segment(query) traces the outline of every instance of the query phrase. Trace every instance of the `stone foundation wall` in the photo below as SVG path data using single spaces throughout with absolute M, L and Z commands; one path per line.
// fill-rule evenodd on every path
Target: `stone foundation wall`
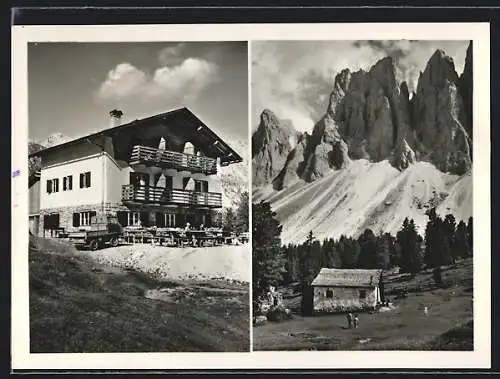
M 76 213 L 90 211 L 95 211 L 99 216 L 104 212 L 106 214 L 116 215 L 116 211 L 121 210 L 129 210 L 121 204 L 105 203 L 104 207 L 100 202 L 99 204 L 91 204 L 53 208 L 49 208 L 40 210 L 40 218 L 38 231 L 39 231 L 38 235 L 42 237 L 54 236 L 50 231 L 44 229 L 44 216 L 55 213 L 59 213 L 59 227 L 65 229 L 65 232 L 71 232 L 76 231 L 82 227 L 73 227 L 73 213 Z
M 55 213 L 59 213 L 59 227 L 64 228 L 65 232 L 72 232 L 81 229 L 81 227 L 73 227 L 73 213 L 90 211 L 94 211 L 99 215 L 103 213 L 115 216 L 117 211 L 137 211 L 141 212 L 145 211 L 150 212 L 150 224 L 153 225 L 156 223 L 156 212 L 163 212 L 181 214 L 185 214 L 197 210 L 181 207 L 161 207 L 148 205 L 134 206 L 126 206 L 120 203 L 106 203 L 104 205 L 100 204 L 90 204 L 74 206 L 51 208 L 40 210 L 40 214 L 38 228 L 38 236 L 45 237 L 55 236 L 54 232 L 44 229 L 44 216 Z M 197 211 L 212 215 L 212 226 L 218 226 L 222 224 L 219 210 L 200 209 Z
M 339 287 L 322 287 L 314 287 L 314 310 L 317 312 L 328 312 L 353 311 L 372 308 L 377 305 L 377 288 L 361 288 Z M 327 291 L 329 290 L 333 292 L 333 297 L 329 298 L 327 296 Z M 360 297 L 360 291 L 365 291 L 365 298 Z

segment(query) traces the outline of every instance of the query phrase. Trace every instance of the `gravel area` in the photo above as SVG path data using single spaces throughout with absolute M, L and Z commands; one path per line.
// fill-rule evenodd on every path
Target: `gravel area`
M 95 251 L 88 251 L 89 255 L 101 263 L 124 268 L 129 268 L 152 274 L 161 279 L 197 279 L 201 280 L 214 279 L 221 279 L 244 282 L 250 282 L 250 244 L 235 246 L 222 246 L 197 248 L 189 247 L 184 248 L 157 246 L 157 245 L 136 244 L 107 248 Z

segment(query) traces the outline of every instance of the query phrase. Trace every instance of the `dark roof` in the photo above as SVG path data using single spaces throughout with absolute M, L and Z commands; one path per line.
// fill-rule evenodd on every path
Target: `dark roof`
M 207 145 L 210 140 L 209 148 L 212 156 L 221 158 L 221 163 L 237 163 L 242 162 L 242 157 L 226 143 L 204 123 L 186 107 L 183 107 L 142 119 L 134 121 L 88 135 L 57 145 L 29 154 L 29 157 L 36 156 L 42 156 L 50 152 L 73 145 L 91 137 L 106 136 L 113 136 L 123 132 L 127 131 L 136 126 L 150 124 L 163 119 L 171 121 L 182 120 L 182 132 L 189 135 L 192 139 L 192 142 Z M 199 126 L 204 126 L 200 133 L 197 129 Z
M 322 268 L 312 283 L 313 286 L 325 286 L 348 287 L 373 287 L 378 286 L 381 279 L 382 269 L 338 269 Z

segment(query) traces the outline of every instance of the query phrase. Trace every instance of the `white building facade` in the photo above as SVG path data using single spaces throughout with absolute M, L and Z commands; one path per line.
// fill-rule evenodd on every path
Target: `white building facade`
M 188 223 L 194 227 L 203 225 L 207 227 L 219 225 L 222 205 L 222 188 L 217 172 L 219 165 L 241 162 L 241 157 L 186 108 L 120 126 L 32 154 L 41 157 L 41 169 L 38 174 L 39 180 L 30 189 L 30 229 L 33 234 L 41 236 L 56 236 L 60 234 L 87 228 L 93 216 L 100 214 L 116 216 L 122 226 L 135 225 L 165 227 L 183 227 Z

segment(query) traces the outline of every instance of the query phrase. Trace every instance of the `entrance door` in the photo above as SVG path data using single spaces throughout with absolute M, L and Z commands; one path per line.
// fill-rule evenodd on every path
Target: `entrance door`
M 48 232 L 50 237 L 56 237 L 58 232 L 59 226 L 59 215 L 58 213 L 54 213 L 52 214 L 44 215 L 44 236 L 46 235 L 45 231 L 47 231 Z

